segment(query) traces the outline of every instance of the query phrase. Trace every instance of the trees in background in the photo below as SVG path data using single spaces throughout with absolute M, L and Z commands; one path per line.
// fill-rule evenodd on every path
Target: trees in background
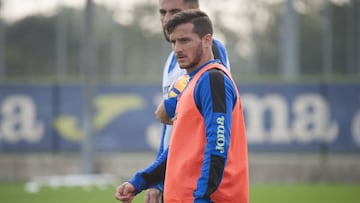
M 170 45 L 165 42 L 158 23 L 157 6 L 149 4 L 138 4 L 133 13 L 134 21 L 130 24 L 121 24 L 114 20 L 114 12 L 100 5 L 96 5 L 94 22 L 97 72 L 101 79 L 114 78 L 126 76 L 137 76 L 141 78 L 152 78 L 159 79 L 165 56 L 170 49 Z M 74 8 L 62 7 L 55 16 L 30 16 L 10 24 L 6 24 L 4 60 L 6 64 L 6 76 L 52 76 L 56 74 L 56 46 L 57 18 L 60 14 L 64 17 L 66 29 L 66 55 L 65 70 L 66 76 L 76 77 L 80 75 L 80 64 L 82 36 L 84 36 L 83 30 L 84 18 L 83 11 Z M 226 44 L 234 71 L 241 74 L 279 74 L 280 42 L 280 32 L 282 23 L 283 3 L 265 4 L 266 10 L 271 14 L 269 20 L 261 30 L 255 30 L 252 37 L 256 47 L 255 57 L 251 59 L 256 63 L 256 71 L 249 71 L 250 58 L 241 54 L 238 45 L 245 42 L 238 34 L 222 23 L 215 17 L 215 29 L 220 32 L 226 39 Z M 331 59 L 333 73 L 342 73 L 351 74 L 357 72 L 360 66 L 356 60 L 359 53 L 359 21 L 360 4 L 356 1 L 346 4 L 331 4 L 331 30 L 332 34 Z M 324 53 L 323 43 L 324 31 L 324 19 L 325 7 L 314 6 L 314 2 L 304 0 L 302 6 L 297 11 L 299 23 L 299 59 L 300 73 L 305 75 L 310 74 L 321 75 Z

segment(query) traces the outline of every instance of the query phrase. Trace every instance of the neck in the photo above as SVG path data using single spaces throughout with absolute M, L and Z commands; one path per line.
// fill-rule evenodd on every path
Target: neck
M 208 55 L 207 56 L 202 58 L 197 64 L 190 68 L 189 68 L 186 70 L 188 74 L 189 74 L 194 71 L 199 67 L 208 62 L 209 61 L 214 60 L 214 57 L 212 53 Z

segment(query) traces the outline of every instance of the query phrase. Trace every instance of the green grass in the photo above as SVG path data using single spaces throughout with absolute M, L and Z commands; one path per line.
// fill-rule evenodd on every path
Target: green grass
M 360 203 L 360 184 L 311 184 L 293 185 L 279 184 L 277 185 L 253 185 L 250 189 L 250 195 L 251 203 L 322 203 Z M 97 203 L 102 202 L 111 203 L 119 202 L 114 199 L 115 186 L 102 189 L 91 188 L 87 190 L 78 187 L 53 189 L 51 188 L 42 188 L 36 193 L 26 193 L 23 184 L 4 184 L 0 184 L 0 202 L 5 203 L 89 203 Z M 133 202 L 134 203 L 143 203 L 143 193 L 139 194 Z
M 273 203 L 360 203 L 360 184 L 314 184 L 292 185 L 280 184 L 278 185 L 256 185 L 251 187 L 250 192 L 250 198 L 252 203 L 262 203 L 266 202 Z

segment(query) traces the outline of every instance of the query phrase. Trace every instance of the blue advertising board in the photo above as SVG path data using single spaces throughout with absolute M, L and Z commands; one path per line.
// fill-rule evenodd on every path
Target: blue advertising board
M 318 84 L 240 84 L 239 89 L 244 110 L 248 141 L 250 150 L 271 151 L 275 150 L 298 151 L 321 150 L 352 152 L 360 152 L 360 84 Z M 0 90 L 0 151 L 7 152 L 52 151 L 78 151 L 84 136 L 84 120 L 85 103 L 84 88 L 79 85 L 1 85 Z M 161 98 L 160 86 L 155 85 L 104 85 L 97 88 L 96 97 L 93 104 L 94 110 L 94 115 L 92 120 L 94 132 L 94 144 L 97 151 L 151 151 L 157 149 L 161 134 L 161 126 L 154 117 L 154 111 Z

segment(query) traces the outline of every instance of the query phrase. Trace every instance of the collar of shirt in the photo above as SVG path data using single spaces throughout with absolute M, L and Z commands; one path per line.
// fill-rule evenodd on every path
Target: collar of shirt
M 192 72 L 189 74 L 190 78 L 189 81 L 192 80 L 193 76 L 197 74 L 195 73 L 197 73 L 204 67 L 211 63 L 221 63 L 221 61 L 217 59 L 213 59 L 215 60 L 211 60 L 207 62 L 200 66 Z

